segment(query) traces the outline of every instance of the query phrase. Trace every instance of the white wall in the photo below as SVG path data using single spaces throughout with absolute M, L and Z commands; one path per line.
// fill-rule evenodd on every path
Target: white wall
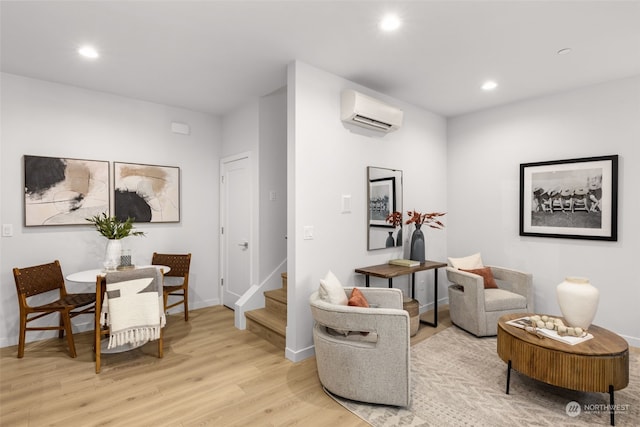
M 0 346 L 16 345 L 18 334 L 18 307 L 11 269 L 60 260 L 65 275 L 83 269 L 100 268 L 106 242 L 91 226 L 71 226 L 23 227 L 23 158 L 24 154 L 177 166 L 181 169 L 181 223 L 141 224 L 136 227 L 147 233 L 146 237 L 126 238 L 124 244 L 131 248 L 134 264 L 150 263 L 152 251 L 171 252 L 189 252 L 193 253 L 190 282 L 190 307 L 195 308 L 219 304 L 219 294 L 213 278 L 218 277 L 218 247 L 218 176 L 221 139 L 221 127 L 218 118 L 207 114 L 7 74 L 1 74 L 1 183 L 1 224 L 13 224 L 14 236 L 0 239 Z M 170 129 L 171 121 L 186 123 L 192 128 L 189 136 L 173 134 Z M 92 328 L 92 319 L 76 318 L 73 329 Z M 71 292 L 89 291 L 81 285 L 68 283 Z M 54 334 L 27 333 L 30 341 Z
M 600 291 L 600 304 L 594 323 L 612 330 L 625 337 L 632 345 L 640 346 L 640 316 L 637 307 L 640 302 L 640 286 L 634 266 L 640 252 L 640 200 L 638 189 L 640 182 L 640 76 L 510 105 L 453 119 L 448 123 L 448 172 L 449 220 L 448 247 L 450 256 L 462 256 L 481 251 L 485 264 L 508 266 L 533 273 L 536 312 L 560 315 L 554 288 L 567 276 L 586 276 Z M 619 178 L 618 242 L 608 242 L 519 236 L 519 165 L 523 163 L 606 155 L 616 154 L 620 155 Z
M 444 118 L 367 89 L 349 81 L 300 62 L 290 64 L 288 75 L 288 183 L 289 187 L 288 238 L 289 309 L 286 354 L 291 361 L 305 358 L 312 353 L 312 321 L 308 301 L 310 294 L 318 288 L 320 279 L 331 269 L 344 284 L 364 285 L 364 278 L 354 273 L 355 268 L 384 263 L 390 259 L 403 256 L 401 249 L 394 248 L 367 252 L 366 220 L 367 216 L 367 166 L 401 169 L 404 173 L 404 210 L 415 209 L 425 212 L 446 210 L 446 124 Z M 405 110 L 405 125 L 399 130 L 378 139 L 349 132 L 340 122 L 340 92 L 348 88 L 354 88 Z M 446 230 L 427 230 L 427 258 L 446 260 Z M 430 272 L 417 275 L 419 283 L 417 297 L 424 306 L 433 297 L 426 294 L 433 277 Z M 352 195 L 352 213 L 341 213 L 341 195 Z M 314 240 L 303 240 L 303 226 L 314 226 Z M 373 281 L 374 286 L 388 286 L 386 281 Z M 441 280 L 439 294 L 443 295 L 445 280 Z M 405 229 L 406 239 L 411 234 Z
M 225 115 L 222 119 L 222 138 L 221 157 L 226 157 L 245 152 L 256 152 L 259 141 L 259 100 L 255 99 L 250 102 L 241 106 Z
M 284 87 L 260 99 L 259 128 L 260 137 L 259 148 L 259 232 L 260 237 L 258 282 L 269 281 L 268 288 L 280 288 L 282 283 L 280 274 L 286 270 L 287 194 L 287 134 L 286 130 L 287 98 L 287 91 Z

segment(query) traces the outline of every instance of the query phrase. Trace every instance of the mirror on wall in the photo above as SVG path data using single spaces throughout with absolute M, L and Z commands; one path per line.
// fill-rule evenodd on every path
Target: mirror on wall
M 402 198 L 402 171 L 394 169 L 375 167 L 367 166 L 368 204 L 368 216 L 367 220 L 368 238 L 368 250 L 374 250 L 383 249 L 396 246 L 402 246 L 402 220 L 399 226 L 394 226 L 385 219 L 393 212 L 403 213 Z

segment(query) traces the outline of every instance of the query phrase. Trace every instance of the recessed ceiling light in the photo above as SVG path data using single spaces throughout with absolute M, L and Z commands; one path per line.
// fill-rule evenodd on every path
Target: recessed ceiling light
M 559 55 L 566 55 L 570 53 L 571 53 L 572 49 L 570 48 L 564 48 L 557 51 L 558 56 Z
M 490 91 L 496 89 L 498 85 L 495 81 L 487 81 L 480 87 L 485 91 Z
M 99 55 L 97 51 L 94 47 L 90 46 L 86 45 L 88 46 L 82 46 L 82 47 L 78 49 L 78 53 L 82 56 L 86 58 L 93 59 L 95 59 L 99 57 Z
M 399 28 L 401 24 L 401 22 L 398 16 L 394 14 L 389 14 L 384 17 L 380 22 L 380 28 L 384 31 L 393 31 Z

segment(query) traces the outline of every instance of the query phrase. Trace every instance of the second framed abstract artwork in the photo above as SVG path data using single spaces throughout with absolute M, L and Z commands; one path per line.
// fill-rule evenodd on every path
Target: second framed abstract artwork
M 180 167 L 114 162 L 114 216 L 121 219 L 133 218 L 135 222 L 180 222 Z

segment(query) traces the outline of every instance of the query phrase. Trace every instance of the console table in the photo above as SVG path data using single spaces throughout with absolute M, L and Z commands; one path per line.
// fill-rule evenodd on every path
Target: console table
M 427 260 L 419 265 L 411 267 L 388 264 L 382 264 L 354 269 L 356 273 L 365 275 L 365 286 L 370 287 L 370 276 L 388 279 L 388 287 L 393 288 L 393 278 L 405 275 L 411 275 L 411 299 L 415 293 L 415 273 L 421 271 L 430 270 L 434 270 L 434 322 L 429 322 L 421 319 L 420 321 L 430 326 L 437 327 L 438 322 L 437 317 L 438 287 L 438 274 L 437 270 L 442 267 L 447 267 L 446 263 Z

